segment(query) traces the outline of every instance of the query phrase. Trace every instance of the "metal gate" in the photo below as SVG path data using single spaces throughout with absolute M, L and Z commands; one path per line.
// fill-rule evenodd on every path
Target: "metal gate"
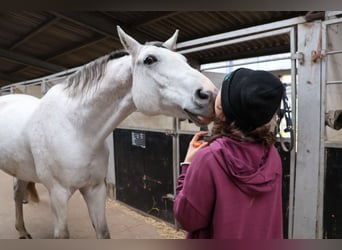
M 324 238 L 342 238 L 342 134 L 341 130 L 333 129 L 327 126 L 322 125 L 321 134 L 322 141 L 321 152 L 321 166 L 323 186 L 321 190 L 323 194 L 323 201 L 318 201 L 323 203 L 323 223 L 320 236 Z M 341 68 L 342 60 L 342 18 L 332 18 L 322 23 L 322 52 L 324 56 L 322 63 L 322 110 L 321 114 L 322 120 L 326 113 L 332 110 L 342 110 L 342 72 Z M 333 17 L 337 14 L 334 13 Z
M 302 55 L 302 63 L 298 63 L 298 99 L 297 112 L 298 118 L 297 153 L 295 177 L 295 187 L 293 199 L 293 217 L 292 238 L 314 239 L 319 238 L 342 238 L 342 205 L 340 201 L 342 197 L 341 193 L 342 153 L 342 131 L 328 127 L 326 123 L 326 115 L 331 110 L 342 110 L 342 76 L 341 72 L 342 54 L 342 25 L 341 12 L 327 11 L 325 21 L 316 21 L 298 25 L 298 53 Z

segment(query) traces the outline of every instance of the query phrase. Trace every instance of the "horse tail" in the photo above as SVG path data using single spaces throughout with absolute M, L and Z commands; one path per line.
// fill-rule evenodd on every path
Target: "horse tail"
M 34 182 L 29 182 L 27 186 L 27 194 L 29 199 L 34 202 L 38 203 L 40 200 L 38 193 L 36 189 L 35 184 Z

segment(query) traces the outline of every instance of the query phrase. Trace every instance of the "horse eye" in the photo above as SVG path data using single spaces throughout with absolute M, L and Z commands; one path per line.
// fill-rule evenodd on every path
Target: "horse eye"
M 149 65 L 150 65 L 157 61 L 157 58 L 155 56 L 149 55 L 151 56 L 147 56 L 144 61 L 144 64 Z

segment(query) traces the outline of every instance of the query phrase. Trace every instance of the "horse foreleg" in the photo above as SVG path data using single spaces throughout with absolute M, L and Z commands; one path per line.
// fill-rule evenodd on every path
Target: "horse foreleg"
M 67 213 L 68 201 L 71 195 L 71 193 L 69 190 L 62 187 L 58 185 L 52 187 L 49 191 L 50 191 L 50 195 L 51 205 L 54 216 L 54 238 L 59 239 L 65 238 L 69 238 L 69 232 L 67 226 Z
M 106 193 L 106 189 L 105 182 L 98 185 L 90 187 L 81 188 L 80 191 L 86 201 L 90 217 L 92 221 L 93 226 L 96 232 L 96 237 L 99 239 L 109 239 L 110 235 L 107 224 L 105 215 Z
M 23 204 L 22 202 L 25 196 L 26 190 L 28 183 L 29 182 L 22 181 L 17 179 L 13 187 L 14 191 L 15 209 L 16 220 L 15 225 L 16 230 L 19 232 L 19 239 L 32 239 L 31 235 L 27 232 L 24 224 L 23 211 Z

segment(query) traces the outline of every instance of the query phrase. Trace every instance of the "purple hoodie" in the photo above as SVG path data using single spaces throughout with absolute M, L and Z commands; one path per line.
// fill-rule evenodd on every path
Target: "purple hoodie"
M 188 232 L 187 238 L 237 239 L 283 239 L 282 212 L 282 164 L 278 152 L 274 146 L 269 149 L 259 144 L 234 140 L 227 137 L 223 137 L 216 140 L 198 152 L 190 165 L 183 165 L 181 175 L 179 176 L 174 205 L 174 214 L 180 226 Z

